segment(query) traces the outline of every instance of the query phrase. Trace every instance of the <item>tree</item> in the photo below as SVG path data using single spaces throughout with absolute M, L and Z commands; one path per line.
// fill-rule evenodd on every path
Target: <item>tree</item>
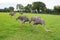
M 20 11 L 23 9 L 23 5 L 21 4 L 17 4 L 16 7 L 17 10 Z
M 14 11 L 14 6 L 13 8 L 12 6 L 8 8 L 10 12 L 11 11 Z
M 54 12 L 58 14 L 59 12 L 60 14 L 60 6 L 54 6 Z
M 29 5 L 25 6 L 25 11 L 27 12 L 31 12 L 32 10 L 32 5 L 31 4 L 27 4 Z
M 9 9 L 8 8 L 4 8 L 4 12 L 9 12 Z
M 46 9 L 46 13 L 47 13 L 51 14 L 55 12 L 51 9 Z
M 46 5 L 42 2 L 33 2 L 32 5 L 33 5 L 32 8 L 33 10 L 37 10 L 39 14 L 39 12 L 44 12 L 46 8 Z
M 9 12 L 9 9 L 7 8 L 3 8 L 5 9 L 0 9 L 0 12 Z
M 31 13 L 32 11 L 32 6 L 33 5 L 29 4 L 27 6 L 29 9 Z
M 4 10 L 5 9 L 0 9 L 0 12 L 3 12 Z

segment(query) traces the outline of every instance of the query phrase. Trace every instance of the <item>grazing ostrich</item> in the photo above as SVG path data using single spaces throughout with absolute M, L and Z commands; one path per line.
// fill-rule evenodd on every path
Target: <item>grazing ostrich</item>
M 42 17 L 36 16 L 33 17 L 32 16 L 29 22 L 34 28 L 33 24 L 34 25 L 36 25 L 37 29 L 36 27 L 36 31 L 38 31 L 37 27 L 38 29 L 38 24 L 40 24 L 44 26 L 45 31 L 51 31 L 46 29 L 46 25 L 45 21 L 40 18 Z M 33 23 L 34 24 L 31 23 L 32 21 Z
M 15 12 L 13 10 L 12 13 L 11 11 L 9 15 L 14 16 Z
M 28 17 L 27 17 L 23 15 L 16 18 L 17 21 L 18 19 L 22 21 L 22 24 L 29 21 Z

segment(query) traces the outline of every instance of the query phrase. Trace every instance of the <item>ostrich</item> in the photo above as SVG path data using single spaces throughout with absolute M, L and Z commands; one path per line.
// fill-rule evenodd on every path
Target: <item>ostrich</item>
M 46 25 L 45 21 L 40 18 L 42 17 L 36 16 L 33 17 L 32 16 L 29 22 L 34 28 L 33 24 L 34 25 L 36 25 L 36 31 L 38 31 L 38 24 L 40 24 L 44 26 L 44 30 L 48 32 L 49 31 L 51 31 L 46 29 Z M 34 24 L 31 23 L 32 21 L 33 23 Z
M 14 16 L 15 12 L 13 11 L 11 12 L 10 13 L 9 15 L 11 16 Z
M 46 25 L 45 21 L 40 18 L 42 17 L 36 16 L 30 18 L 32 19 L 30 19 L 26 16 L 22 15 L 24 16 L 20 16 L 15 19 L 18 20 L 18 19 L 22 21 L 22 24 L 26 22 L 30 22 L 28 23 L 32 25 L 32 27 L 35 27 L 33 25 L 36 25 L 36 31 L 38 31 L 38 24 L 40 24 L 44 26 L 45 31 L 48 31 L 46 32 L 51 31 L 46 29 Z M 31 23 L 32 21 L 33 23 L 34 24 Z
M 18 19 L 22 21 L 22 24 L 29 21 L 29 18 L 27 16 L 23 15 L 20 16 L 15 19 L 18 20 Z

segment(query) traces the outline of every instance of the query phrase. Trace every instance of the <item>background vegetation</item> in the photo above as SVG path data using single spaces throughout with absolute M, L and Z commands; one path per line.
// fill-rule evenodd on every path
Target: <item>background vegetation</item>
M 0 12 L 6 12 L 13 11 L 22 12 L 20 11 L 24 12 L 37 13 L 42 13 L 55 14 L 60 14 L 60 5 L 54 6 L 53 9 L 49 9 L 47 8 L 45 3 L 41 2 L 33 2 L 32 4 L 28 4 L 25 6 L 24 6 L 21 4 L 17 4 L 16 6 L 16 10 L 14 10 L 15 8 L 11 6 L 8 8 L 0 9 Z

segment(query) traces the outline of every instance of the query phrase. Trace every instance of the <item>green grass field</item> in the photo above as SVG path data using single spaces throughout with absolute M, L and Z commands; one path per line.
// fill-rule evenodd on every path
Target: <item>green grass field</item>
M 13 16 L 14 17 L 9 16 L 9 14 L 8 13 L 0 12 L 0 40 L 60 40 L 60 15 L 56 15 L 42 14 L 27 14 L 29 13 L 25 14 L 27 13 L 23 14 L 29 17 L 29 18 L 33 16 L 41 16 L 43 20 L 44 19 L 46 21 L 46 25 L 47 29 L 53 30 L 50 32 L 46 32 L 44 29 L 43 25 L 39 25 L 38 30 L 38 32 L 36 32 L 36 27 L 34 27 L 33 31 L 31 31 L 32 27 L 30 26 L 28 22 L 26 22 L 26 23 L 22 25 L 21 23 L 22 22 L 18 20 L 17 22 L 16 17 L 17 17 L 21 14 L 18 14 L 18 13 Z M 35 26 L 35 25 L 34 24 L 34 26 Z

